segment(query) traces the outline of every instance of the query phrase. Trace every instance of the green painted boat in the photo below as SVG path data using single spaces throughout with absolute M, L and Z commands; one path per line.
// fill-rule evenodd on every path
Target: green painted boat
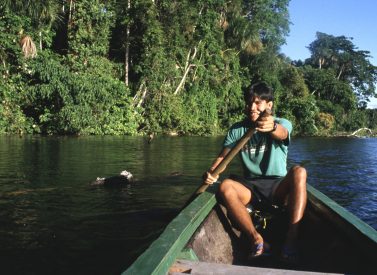
M 157 240 L 141 255 L 136 260 L 123 274 L 267 274 L 301 274 L 330 273 L 357 274 L 377 274 L 377 231 L 346 210 L 335 202 L 308 184 L 308 203 L 300 229 L 299 242 L 299 261 L 295 266 L 290 266 L 280 260 L 279 256 L 285 228 L 284 215 L 270 219 L 266 215 L 267 223 L 266 228 L 260 227 L 263 236 L 272 246 L 271 256 L 261 257 L 251 260 L 247 258 L 251 248 L 246 246 L 248 242 L 227 217 L 226 210 L 216 199 L 216 185 L 215 184 L 199 195 L 170 222 Z

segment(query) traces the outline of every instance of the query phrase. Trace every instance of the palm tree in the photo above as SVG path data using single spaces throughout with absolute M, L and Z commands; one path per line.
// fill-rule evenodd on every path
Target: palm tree
M 44 30 L 50 30 L 54 23 L 58 23 L 62 21 L 62 6 L 63 2 L 59 0 L 42 0 L 40 1 L 29 1 L 29 13 L 32 19 L 34 24 L 37 26 L 39 34 L 39 47 L 42 51 L 42 34 Z
M 39 49 L 42 50 L 42 41 L 43 39 L 42 34 L 44 30 L 50 30 L 55 23 L 60 23 L 62 20 L 63 8 L 64 2 L 69 0 L 41 0 L 37 1 L 31 0 L 4 0 L 3 7 L 9 10 L 18 15 L 24 15 L 30 17 L 33 25 L 37 28 L 39 35 Z
M 35 45 L 30 36 L 26 35 L 25 37 L 24 35 L 20 41 L 20 45 L 25 58 L 34 58 L 37 54 L 36 46 Z

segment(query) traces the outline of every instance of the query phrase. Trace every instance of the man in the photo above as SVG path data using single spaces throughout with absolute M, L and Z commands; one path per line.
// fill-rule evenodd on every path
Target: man
M 219 187 L 219 194 L 230 215 L 244 233 L 250 238 L 252 250 L 250 256 L 255 257 L 262 255 L 268 249 L 268 245 L 264 243 L 263 238 L 257 231 L 245 206 L 251 202 L 254 196 L 251 187 L 256 188 L 273 203 L 280 204 L 287 204 L 289 223 L 286 239 L 282 252 L 282 257 L 289 262 L 295 262 L 297 258 L 297 246 L 296 241 L 298 230 L 298 226 L 303 216 L 306 205 L 306 170 L 299 166 L 294 166 L 287 173 L 287 156 L 292 124 L 286 119 L 274 117 L 264 111 L 273 109 L 273 90 L 264 83 L 258 83 L 251 86 L 245 95 L 246 107 L 246 119 L 233 125 L 225 138 L 223 149 L 205 176 L 205 184 L 211 184 L 218 179 L 210 175 L 214 170 L 235 145 L 237 142 L 250 127 L 255 127 L 256 131 L 240 152 L 244 169 L 244 178 L 226 178 Z

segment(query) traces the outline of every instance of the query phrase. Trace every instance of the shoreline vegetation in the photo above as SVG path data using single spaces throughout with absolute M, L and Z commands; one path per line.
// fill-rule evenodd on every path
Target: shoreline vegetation
M 360 128 L 355 131 L 351 132 L 340 131 L 336 132 L 330 132 L 332 133 L 327 132 L 317 133 L 313 135 L 297 134 L 293 133 L 293 137 L 321 137 L 338 138 L 336 137 L 343 138 L 373 138 L 377 137 L 377 129 Z M 162 137 L 188 137 L 202 136 L 204 135 L 185 134 L 177 132 L 162 132 L 158 134 L 147 134 L 143 133 L 137 136 L 139 136 L 147 139 L 148 143 L 152 143 L 155 138 Z M 89 136 L 87 135 L 73 134 L 67 135 L 45 134 L 25 134 L 27 136 L 35 136 L 48 137 L 46 136 L 53 137 L 72 137 Z M 18 134 L 14 133 L 0 133 L 0 136 L 21 137 L 25 135 L 18 132 Z M 223 132 L 217 132 L 216 134 L 208 135 L 204 136 L 212 137 L 223 136 L 227 133 Z
M 361 128 L 371 129 L 372 136 L 376 136 L 377 122 L 377 109 L 366 109 L 369 99 L 376 96 L 377 67 L 371 64 L 369 51 L 359 49 L 347 35 L 337 36 L 318 32 L 313 42 L 308 45 L 310 56 L 307 60 L 292 60 L 279 51 L 288 34 L 290 25 L 288 8 L 289 0 L 235 1 L 225 2 L 221 0 L 192 2 L 188 0 L 177 1 L 87 0 L 78 1 L 58 0 L 39 1 L 17 0 L 0 2 L 0 134 L 28 134 L 82 136 L 87 135 L 138 135 L 142 136 L 171 134 L 193 136 L 210 136 L 219 134 L 243 117 L 243 92 L 251 82 L 265 81 L 275 90 L 275 115 L 289 119 L 294 124 L 295 136 L 316 136 L 349 135 Z

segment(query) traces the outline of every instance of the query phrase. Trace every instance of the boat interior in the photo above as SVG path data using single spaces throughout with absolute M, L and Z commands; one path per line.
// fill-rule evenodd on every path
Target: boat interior
M 224 265 L 223 270 L 228 265 L 245 266 L 251 266 L 255 268 L 267 268 L 271 270 L 292 270 L 310 272 L 356 274 L 375 274 L 377 267 L 377 250 L 376 243 L 372 242 L 341 217 L 310 195 L 303 220 L 299 227 L 298 248 L 298 260 L 294 263 L 287 262 L 282 260 L 281 253 L 287 229 L 287 216 L 284 209 L 265 209 L 254 207 L 251 213 L 253 220 L 264 239 L 270 246 L 269 254 L 254 258 L 249 257 L 251 250 L 251 241 L 246 238 L 228 216 L 225 207 L 217 203 L 187 244 L 184 250 L 187 256 L 185 260 L 194 260 L 193 263 L 201 262 Z M 258 273 L 255 269 L 253 273 Z M 191 273 L 187 271 L 182 273 Z

